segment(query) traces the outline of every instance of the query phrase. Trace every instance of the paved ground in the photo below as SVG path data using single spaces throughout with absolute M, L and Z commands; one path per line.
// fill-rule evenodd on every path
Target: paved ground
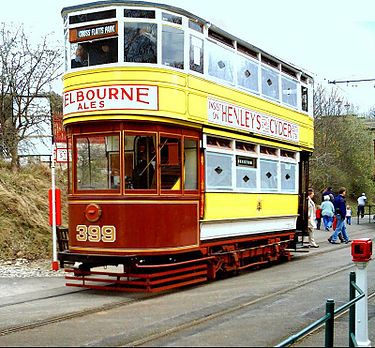
M 296 254 L 293 261 L 250 272 L 242 272 L 239 276 L 173 291 L 150 298 L 145 301 L 130 302 L 143 297 L 137 294 L 99 292 L 90 290 L 82 292 L 64 286 L 64 278 L 0 278 L 0 329 L 12 325 L 27 323 L 36 319 L 48 318 L 52 315 L 68 314 L 77 310 L 90 310 L 96 306 L 118 302 L 130 304 L 25 331 L 0 336 L 0 346 L 22 346 L 41 345 L 45 346 L 96 345 L 105 346 L 142 344 L 143 337 L 150 337 L 156 333 L 165 332 L 170 334 L 143 342 L 148 346 L 273 346 L 324 315 L 325 302 L 327 298 L 334 298 L 338 306 L 347 301 L 348 293 L 349 272 L 354 269 L 350 254 L 350 245 L 333 245 L 328 243 L 329 232 L 317 231 L 315 236 L 321 248 L 311 250 L 308 254 Z M 375 225 L 370 223 L 348 226 L 350 238 L 375 237 Z M 347 315 L 337 322 L 335 346 L 347 346 Z M 324 346 L 324 330 L 297 344 L 301 346 Z M 370 329 L 370 339 L 375 343 L 375 298 L 369 305 Z M 369 264 L 369 290 L 375 292 L 375 262 Z M 189 323 L 197 319 L 202 321 L 199 325 L 190 328 Z M 41 295 L 47 298 L 42 302 L 32 302 Z M 62 298 L 48 298 L 59 293 L 66 293 Z M 16 301 L 25 303 L 8 307 L 5 306 Z M 223 315 L 213 316 L 221 310 L 228 311 Z M 180 325 L 181 330 L 174 332 L 170 330 Z M 236 307 L 236 311 L 227 310 Z

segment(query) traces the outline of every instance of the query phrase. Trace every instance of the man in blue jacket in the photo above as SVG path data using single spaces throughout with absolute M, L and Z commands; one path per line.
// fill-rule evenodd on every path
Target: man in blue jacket
M 335 211 L 335 215 L 337 219 L 337 226 L 332 237 L 330 241 L 330 243 L 335 244 L 339 244 L 341 243 L 337 241 L 338 235 L 341 231 L 345 243 L 347 244 L 352 241 L 350 240 L 346 230 L 346 224 L 345 220 L 346 214 L 346 198 L 345 200 L 346 191 L 345 187 L 341 187 L 339 191 L 339 195 L 335 198 L 333 203 L 334 205 Z

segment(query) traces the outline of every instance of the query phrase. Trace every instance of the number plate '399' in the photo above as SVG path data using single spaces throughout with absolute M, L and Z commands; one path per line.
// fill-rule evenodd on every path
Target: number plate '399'
M 76 225 L 76 240 L 82 242 L 87 242 L 85 241 L 94 242 L 115 242 L 116 238 L 116 228 L 113 226 L 102 226 L 102 227 L 94 225 L 87 226 L 85 225 Z

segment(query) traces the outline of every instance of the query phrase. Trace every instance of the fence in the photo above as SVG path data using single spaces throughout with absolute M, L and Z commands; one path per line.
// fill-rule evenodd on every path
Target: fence
M 375 222 L 375 205 L 366 205 L 364 208 L 364 216 L 368 215 L 368 223 Z M 357 224 L 360 224 L 360 221 L 364 218 L 360 217 L 361 216 L 356 213 L 358 212 L 354 211 L 354 214 L 352 210 L 352 218 L 357 214 L 357 220 Z
M 334 343 L 334 317 L 349 308 L 349 347 L 357 347 L 358 345 L 355 336 L 355 327 L 356 323 L 355 318 L 355 303 L 367 295 L 360 289 L 356 283 L 356 273 L 354 271 L 350 272 L 349 291 L 349 302 L 348 302 L 334 311 L 335 303 L 331 298 L 326 301 L 326 315 L 296 334 L 291 336 L 287 339 L 275 346 L 276 347 L 284 347 L 290 345 L 320 326 L 325 323 L 325 347 L 333 347 Z M 357 297 L 355 296 L 356 290 L 359 294 Z

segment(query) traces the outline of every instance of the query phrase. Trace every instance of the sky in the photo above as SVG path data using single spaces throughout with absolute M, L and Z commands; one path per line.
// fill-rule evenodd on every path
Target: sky
M 304 0 L 290 0 L 286 1 L 274 0 L 261 1 L 257 0 L 188 0 L 155 0 L 151 2 L 167 4 L 187 10 L 238 37 L 283 60 L 299 67 L 314 77 L 315 84 L 320 83 L 329 88 L 334 86 L 327 81 L 341 80 L 375 79 L 375 0 Z M 96 1 L 72 0 L 20 0 L 3 2 L 0 14 L 0 21 L 15 25 L 22 23 L 32 40 L 38 41 L 42 36 L 51 33 L 50 38 L 63 44 L 63 24 L 60 11 L 64 7 Z M 338 84 L 339 93 L 363 114 L 375 105 L 375 80 L 371 82 Z M 60 83 L 58 89 L 63 87 Z

